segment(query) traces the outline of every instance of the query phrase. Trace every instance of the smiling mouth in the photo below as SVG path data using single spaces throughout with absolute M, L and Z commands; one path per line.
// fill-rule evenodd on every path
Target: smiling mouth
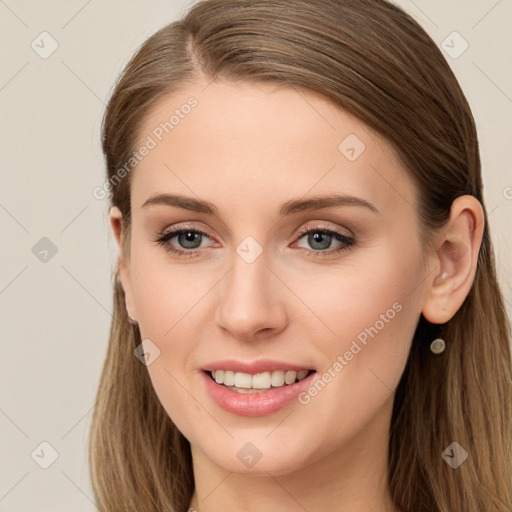
M 240 393 L 259 393 L 290 386 L 304 379 L 316 371 L 314 370 L 302 370 L 298 371 L 288 370 L 278 370 L 252 374 L 241 372 L 237 372 L 226 370 L 214 370 L 206 372 L 214 382 L 230 390 Z

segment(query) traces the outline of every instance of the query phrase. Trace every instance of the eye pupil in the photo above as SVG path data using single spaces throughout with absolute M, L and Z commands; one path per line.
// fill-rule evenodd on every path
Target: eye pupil
M 202 235 L 200 233 L 196 233 L 189 231 L 184 231 L 178 235 L 178 240 L 181 245 L 186 248 L 194 249 L 200 246 L 201 241 L 200 239 Z M 199 243 L 196 245 L 193 244 L 199 240 Z M 190 245 L 188 244 L 192 244 L 192 246 Z
M 324 233 L 319 232 L 309 233 L 308 242 L 313 248 L 318 249 L 327 249 L 330 245 L 331 239 L 331 235 Z M 314 243 L 320 243 L 321 247 L 315 247 Z

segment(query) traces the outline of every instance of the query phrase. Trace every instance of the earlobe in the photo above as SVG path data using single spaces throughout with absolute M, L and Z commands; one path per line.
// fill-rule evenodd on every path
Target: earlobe
M 476 270 L 478 255 L 482 240 L 484 225 L 484 213 L 480 202 L 472 196 L 466 195 L 456 198 L 452 205 L 449 219 L 439 234 L 436 253 L 430 256 L 431 263 L 430 267 L 435 269 L 427 280 L 427 287 L 422 311 L 423 315 L 430 323 L 443 324 L 453 317 L 462 304 L 469 293 L 473 283 Z
M 117 264 L 117 277 L 120 282 L 124 290 L 127 314 L 131 324 L 136 324 L 136 314 L 134 306 L 131 282 L 129 263 L 124 253 L 123 226 L 122 214 L 118 207 L 114 206 L 110 209 L 109 215 L 110 225 L 114 236 L 118 251 Z

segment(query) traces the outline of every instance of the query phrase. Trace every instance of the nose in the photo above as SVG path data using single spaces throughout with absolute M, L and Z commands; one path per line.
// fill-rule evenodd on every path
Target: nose
M 218 289 L 219 296 L 215 317 L 216 324 L 236 339 L 247 341 L 270 337 L 277 334 L 285 328 L 287 321 L 287 317 L 282 295 L 285 291 L 285 288 L 278 278 L 267 266 L 267 260 L 264 252 L 254 261 L 249 263 L 235 253 L 233 260 L 233 268 L 221 282 Z

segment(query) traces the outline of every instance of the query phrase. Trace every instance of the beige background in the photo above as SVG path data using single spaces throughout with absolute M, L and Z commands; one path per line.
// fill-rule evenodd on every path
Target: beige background
M 2 349 L 1 365 L 0 426 L 1 441 L 0 512 L 95 511 L 87 468 L 86 441 L 96 389 L 105 352 L 110 321 L 111 301 L 110 273 L 115 257 L 115 246 L 107 227 L 107 202 L 94 199 L 92 191 L 104 181 L 103 159 L 100 148 L 100 124 L 105 102 L 116 77 L 139 44 L 159 28 L 183 14 L 192 1 L 171 0 L 133 1 L 66 0 L 42 2 L 0 0 L 1 65 L 0 70 L 0 171 L 0 223 L 2 236 L 0 268 L 0 318 Z M 462 50 L 463 41 L 448 35 L 458 32 L 470 46 L 457 59 L 447 55 L 474 112 L 479 131 L 485 186 L 485 198 L 509 315 L 512 311 L 510 220 L 512 216 L 512 176 L 510 170 L 510 151 L 512 136 L 512 34 L 509 29 L 512 19 L 512 3 L 506 0 L 404 1 L 398 2 L 422 24 L 440 47 L 446 39 L 453 52 Z M 51 250 L 43 263 L 45 246 L 34 246 L 46 236 L 58 250 L 53 256 Z M 59 46 L 46 60 L 39 53 L 51 50 L 51 37 L 38 35 L 46 30 Z M 38 465 L 51 462 L 52 448 L 40 443 L 47 442 L 59 455 L 46 470 Z

